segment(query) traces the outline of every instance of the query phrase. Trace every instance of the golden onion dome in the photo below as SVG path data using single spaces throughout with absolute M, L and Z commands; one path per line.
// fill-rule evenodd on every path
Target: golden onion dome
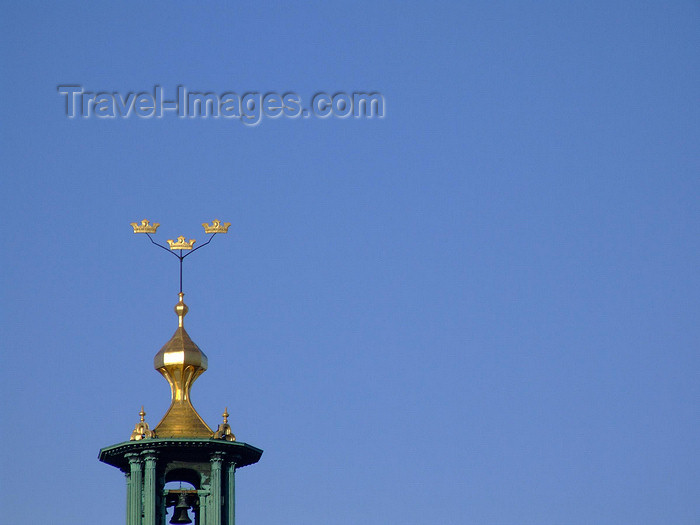
M 190 390 L 193 383 L 207 368 L 207 357 L 190 338 L 184 327 L 184 318 L 188 311 L 188 306 L 183 302 L 184 294 L 180 292 L 178 304 L 174 307 L 178 318 L 178 327 L 171 338 L 154 357 L 154 367 L 165 377 L 171 388 L 171 405 L 163 418 L 153 430 L 159 438 L 176 437 L 211 437 L 213 432 L 194 409 L 190 399 Z

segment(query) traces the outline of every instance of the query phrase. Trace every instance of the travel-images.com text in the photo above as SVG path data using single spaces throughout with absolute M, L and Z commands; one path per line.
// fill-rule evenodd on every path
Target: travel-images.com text
M 129 92 L 124 94 L 117 92 L 89 92 L 80 85 L 58 85 L 57 90 L 65 99 L 65 113 L 68 118 L 129 118 L 133 116 L 140 118 L 162 118 L 168 114 L 183 118 L 213 118 L 236 119 L 247 125 L 252 126 L 259 124 L 263 117 L 274 119 L 281 117 L 290 118 L 329 118 L 383 118 L 386 113 L 384 96 L 376 92 L 356 92 L 349 94 L 341 92 L 331 95 L 321 92 L 314 94 L 309 109 L 305 108 L 301 96 L 292 92 L 281 94 L 273 92 L 264 93 L 250 92 L 240 95 L 233 92 L 216 93 L 188 91 L 185 86 L 177 86 L 175 98 L 166 98 L 164 88 L 158 85 L 154 86 L 152 92 Z

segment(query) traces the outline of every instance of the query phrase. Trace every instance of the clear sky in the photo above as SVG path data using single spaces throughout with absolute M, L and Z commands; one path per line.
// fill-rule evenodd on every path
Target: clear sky
M 2 522 L 26 525 L 123 524 L 125 512 L 124 477 L 96 459 L 99 449 L 128 439 L 143 404 L 153 427 L 170 403 L 167 382 L 153 369 L 152 358 L 176 328 L 177 261 L 132 232 L 128 223 L 145 218 L 161 223 L 160 241 L 179 235 L 204 241 L 201 223 L 216 218 L 232 222 L 231 230 L 185 262 L 188 333 L 209 357 L 209 369 L 193 387 L 194 406 L 212 427 L 228 405 L 237 439 L 265 449 L 260 463 L 237 474 L 239 525 L 484 525 L 697 524 L 700 519 L 699 389 L 700 235 L 700 5 L 691 1 L 608 1 L 352 2 L 5 2 L 1 19 L 2 224 Z M 385 118 L 267 118 L 254 127 L 225 118 L 67 118 L 59 85 L 81 85 L 86 92 L 139 93 L 161 85 L 165 91 L 296 93 L 307 103 L 315 93 L 374 91 L 385 96 Z

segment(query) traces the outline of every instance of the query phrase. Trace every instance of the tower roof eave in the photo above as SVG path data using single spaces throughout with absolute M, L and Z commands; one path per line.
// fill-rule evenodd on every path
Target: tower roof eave
M 131 453 L 139 453 L 149 450 L 155 450 L 164 461 L 183 460 L 197 462 L 208 462 L 213 452 L 225 453 L 227 458 L 236 464 L 237 468 L 247 466 L 258 462 L 263 452 L 260 448 L 241 442 L 201 438 L 153 438 L 136 441 L 128 441 L 109 446 L 101 449 L 98 458 L 102 462 L 118 468 L 126 473 L 129 469 L 129 462 L 127 455 Z

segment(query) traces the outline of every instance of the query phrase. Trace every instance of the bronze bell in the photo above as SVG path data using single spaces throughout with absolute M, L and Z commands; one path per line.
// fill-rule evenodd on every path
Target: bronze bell
M 186 501 L 186 496 L 184 493 L 180 493 L 177 505 L 176 505 L 171 519 L 169 524 L 188 524 L 192 523 L 188 513 L 189 506 Z

